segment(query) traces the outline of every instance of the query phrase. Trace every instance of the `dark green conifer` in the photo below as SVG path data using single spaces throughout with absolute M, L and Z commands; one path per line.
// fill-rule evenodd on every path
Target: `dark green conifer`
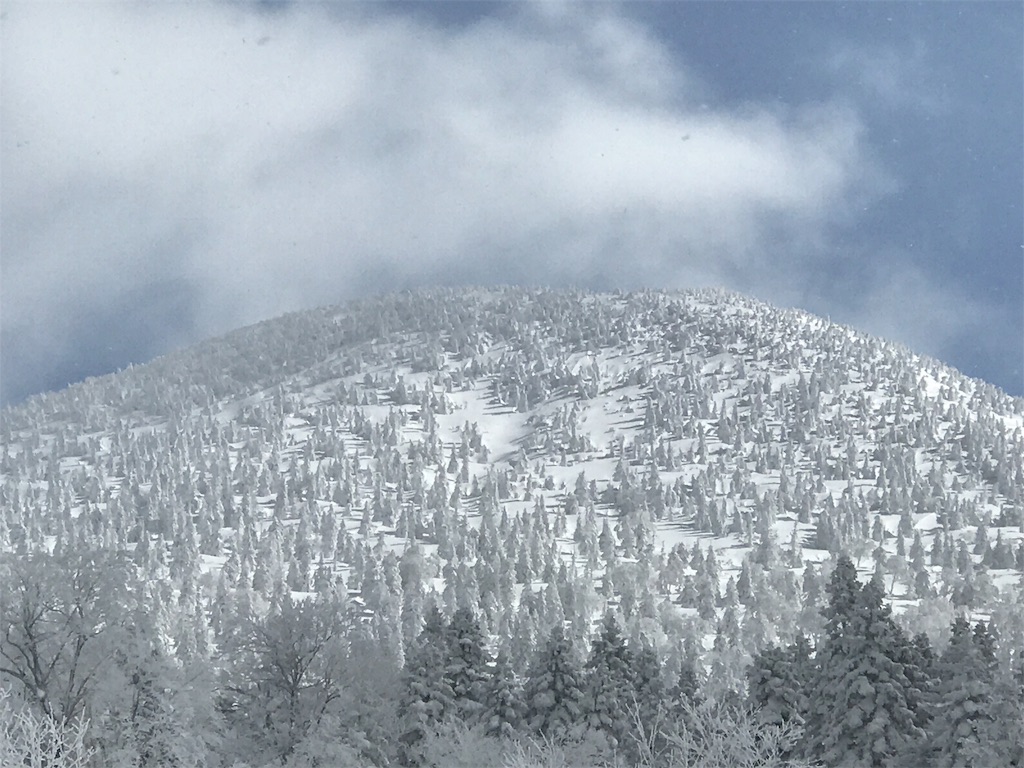
M 478 718 L 484 705 L 487 676 L 486 668 L 489 661 L 483 634 L 478 622 L 468 608 L 459 608 L 453 616 L 448 629 L 448 654 L 444 677 L 453 694 L 455 706 L 464 722 L 473 722 Z
M 508 739 L 515 738 L 524 724 L 525 708 L 522 686 L 512 667 L 510 658 L 506 652 L 499 652 L 491 676 L 485 687 L 483 720 L 486 733 L 490 736 Z
M 605 616 L 599 631 L 592 640 L 591 653 L 585 668 L 585 686 L 584 707 L 587 726 L 593 730 L 603 734 L 614 748 L 622 741 L 629 727 L 629 707 L 634 695 L 632 676 L 635 660 L 623 637 L 619 626 L 610 610 Z
M 858 581 L 855 567 L 847 556 L 839 556 L 828 587 L 829 603 L 825 609 L 826 631 L 815 657 L 816 671 L 810 694 L 804 749 L 806 757 L 820 760 L 829 766 L 884 766 L 893 764 L 923 738 L 924 733 L 917 722 L 915 709 L 922 694 L 915 688 L 904 662 L 909 642 L 891 617 L 891 609 L 883 603 L 883 590 L 876 579 L 862 586 Z
M 410 765 L 420 765 L 423 760 L 423 747 L 428 735 L 453 714 L 455 697 L 445 673 L 448 645 L 448 626 L 435 605 L 428 612 L 424 626 L 416 642 L 406 655 L 402 699 L 399 703 L 399 715 L 401 719 L 400 751 L 404 762 Z
M 755 655 L 747 671 L 750 704 L 756 709 L 759 721 L 780 726 L 786 724 L 803 725 L 809 704 L 808 687 L 813 675 L 811 656 L 812 648 L 804 636 L 800 634 L 795 643 L 785 648 L 772 645 Z
M 935 722 L 931 732 L 929 760 L 936 766 L 968 766 L 978 768 L 989 765 L 994 758 L 990 751 L 985 735 L 995 718 L 991 695 L 996 665 L 992 640 L 984 623 L 980 621 L 974 631 L 966 619 L 958 617 L 951 627 L 950 642 L 937 664 L 939 678 L 934 698 Z
M 571 644 L 564 633 L 561 625 L 554 628 L 545 644 L 536 656 L 525 687 L 528 726 L 538 735 L 559 742 L 578 736 L 583 710 L 583 673 Z

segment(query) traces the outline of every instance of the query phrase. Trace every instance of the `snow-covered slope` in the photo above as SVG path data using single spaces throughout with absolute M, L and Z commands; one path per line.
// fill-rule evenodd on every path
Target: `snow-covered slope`
M 669 645 L 684 624 L 702 636 L 743 634 L 745 647 L 791 637 L 798 627 L 811 632 L 822 572 L 808 567 L 843 549 L 858 557 L 864 573 L 879 570 L 899 610 L 939 600 L 982 614 L 1018 589 L 1024 567 L 1024 402 L 911 351 L 812 316 L 720 292 L 593 294 L 510 288 L 407 293 L 277 318 L 125 371 L 36 397 L 1 414 L 0 551 L 94 547 L 127 550 L 156 578 L 197 589 L 207 610 L 232 589 L 311 591 L 339 578 L 373 612 L 396 619 L 387 571 L 414 552 L 446 605 L 472 604 L 495 634 L 515 635 L 521 614 L 594 616 L 607 601 Z

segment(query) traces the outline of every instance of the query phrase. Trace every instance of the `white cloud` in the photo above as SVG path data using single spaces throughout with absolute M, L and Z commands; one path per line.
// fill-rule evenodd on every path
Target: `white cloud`
M 977 347 L 991 346 L 998 328 L 1006 327 L 1008 321 L 994 308 L 963 293 L 954 286 L 940 285 L 919 268 L 911 265 L 910 259 L 896 252 L 890 252 L 870 266 L 869 288 L 862 296 L 854 300 L 851 315 L 846 322 L 880 337 L 900 342 L 915 352 L 943 359 L 950 350 L 967 343 Z
M 515 16 L 450 30 L 412 19 L 328 12 L 321 5 L 264 15 L 245 5 L 9 5 L 3 28 L 3 313 L 5 327 L 34 327 L 40 348 L 61 349 L 72 306 L 84 310 L 170 276 L 187 277 L 199 293 L 196 332 L 205 335 L 302 307 L 336 301 L 400 282 L 569 282 L 600 287 L 723 285 L 785 300 L 803 268 L 827 254 L 829 225 L 887 190 L 889 182 L 873 163 L 855 112 L 830 103 L 794 110 L 715 111 L 697 104 L 700 87 L 647 31 L 600 6 L 561 5 L 520 8 Z
M 834 74 L 844 78 L 861 94 L 884 109 L 909 107 L 930 115 L 939 115 L 948 112 L 952 106 L 942 82 L 949 76 L 944 70 L 949 63 L 935 57 L 924 42 L 918 39 L 899 47 L 880 44 L 875 45 L 847 42 L 836 45 L 827 62 L 828 69 Z

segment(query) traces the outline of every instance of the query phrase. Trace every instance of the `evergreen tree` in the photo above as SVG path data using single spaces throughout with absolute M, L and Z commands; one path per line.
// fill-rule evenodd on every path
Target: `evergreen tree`
M 631 672 L 632 686 L 631 698 L 626 705 L 628 731 L 620 746 L 628 764 L 642 765 L 645 759 L 664 752 L 667 747 L 663 725 L 670 712 L 668 692 L 664 683 L 661 660 L 656 650 L 646 636 L 641 636 L 638 642 L 631 643 L 630 648 L 633 660 Z
M 848 557 L 842 555 L 838 559 L 828 587 L 829 603 L 825 610 L 826 625 L 825 636 L 815 655 L 816 671 L 811 688 L 805 743 L 806 757 L 819 759 L 829 766 L 882 766 L 894 764 L 925 735 L 915 719 L 915 711 L 922 697 L 921 691 L 915 689 L 903 662 L 908 641 L 891 618 L 891 609 L 883 604 L 881 585 L 875 580 L 860 586 L 855 567 Z
M 399 738 L 403 760 L 407 765 L 418 765 L 422 763 L 424 740 L 450 717 L 454 709 L 454 693 L 446 676 L 446 658 L 448 650 L 448 626 L 435 604 L 428 612 L 424 626 L 412 649 L 407 653 L 403 679 L 403 694 L 398 708 L 402 731 Z
M 508 653 L 499 652 L 491 676 L 486 685 L 484 702 L 485 706 L 483 718 L 486 733 L 491 736 L 508 739 L 514 738 L 518 734 L 524 723 L 525 708 L 522 686 L 512 667 Z
M 539 736 L 561 742 L 578 735 L 583 711 L 583 674 L 571 644 L 564 633 L 561 625 L 554 628 L 546 642 L 537 654 L 525 685 L 525 696 L 527 707 L 526 719 L 529 726 Z
M 483 634 L 478 622 L 468 608 L 459 608 L 453 616 L 448 631 L 448 649 L 444 677 L 452 692 L 456 708 L 462 720 L 470 724 L 479 717 L 484 706 L 487 675 L 486 668 L 489 662 Z
M 808 686 L 813 675 L 811 659 L 812 648 L 804 636 L 800 634 L 795 643 L 785 648 L 772 645 L 755 655 L 747 671 L 750 703 L 757 710 L 759 721 L 776 725 L 790 724 L 802 727 L 808 710 Z
M 1016 661 L 1009 665 L 996 667 L 987 712 L 992 717 L 979 720 L 979 742 L 982 748 L 979 754 L 969 752 L 968 756 L 973 759 L 975 765 L 1024 766 L 1024 665 L 1022 661 L 1024 652 L 1018 650 Z
M 950 640 L 937 665 L 939 678 L 935 695 L 935 722 L 931 732 L 929 761 L 936 766 L 971 766 L 979 768 L 990 764 L 994 756 L 989 752 L 984 733 L 995 719 L 991 699 L 995 661 L 991 648 L 991 639 L 984 623 L 978 623 L 975 633 L 966 619 L 958 617 L 951 627 Z
M 634 696 L 633 679 L 635 657 L 627 646 L 613 614 L 609 611 L 605 615 L 599 631 L 592 640 L 591 653 L 585 667 L 585 687 L 584 708 L 587 727 L 603 734 L 608 740 L 613 749 L 620 744 L 629 728 L 629 707 Z
M 922 632 L 917 634 L 910 642 L 901 644 L 899 660 L 910 683 L 908 700 L 914 713 L 914 722 L 923 731 L 928 732 L 933 726 L 932 721 L 934 712 L 931 704 L 936 683 L 936 658 L 927 635 Z M 905 750 L 906 762 L 910 763 L 920 758 L 922 745 L 926 744 L 926 739 L 917 741 Z

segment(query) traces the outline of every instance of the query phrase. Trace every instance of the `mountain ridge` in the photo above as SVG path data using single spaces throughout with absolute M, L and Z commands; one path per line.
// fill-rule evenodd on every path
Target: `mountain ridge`
M 204 353 L 252 368 L 256 362 L 251 357 L 261 355 L 260 350 L 269 347 L 287 355 L 295 350 L 293 346 L 285 345 L 276 350 L 272 344 L 280 326 L 298 325 L 299 329 L 289 328 L 289 332 L 304 331 L 315 337 L 317 328 L 337 324 L 348 316 L 350 326 L 330 338 L 335 347 L 371 340 L 373 331 L 385 331 L 389 326 L 362 322 L 366 319 L 358 313 L 378 308 L 384 311 L 392 311 L 419 298 L 429 300 L 456 300 L 460 297 L 479 295 L 494 300 L 521 301 L 532 296 L 572 298 L 586 296 L 605 298 L 660 297 L 666 301 L 702 298 L 706 301 L 734 302 L 773 310 L 792 320 L 800 319 L 810 324 L 823 323 L 824 327 L 850 334 L 851 340 L 872 340 L 891 352 L 908 354 L 911 358 L 933 369 L 946 370 L 991 392 L 992 398 L 1002 394 L 1011 401 L 1024 401 L 1001 392 L 995 385 L 968 377 L 942 361 L 915 353 L 904 345 L 882 339 L 797 309 L 777 309 L 764 302 L 722 289 L 704 289 L 685 291 L 648 291 L 595 293 L 578 290 L 558 290 L 504 286 L 497 288 L 441 288 L 419 289 L 284 314 L 278 317 L 258 322 L 168 353 L 148 362 L 130 366 L 120 371 L 74 383 L 61 390 L 33 395 L 21 404 L 4 408 L 3 413 L 16 414 L 32 409 L 36 402 L 79 396 L 83 391 L 102 387 L 115 377 L 132 378 L 141 371 L 163 374 L 168 378 L 181 378 L 172 372 L 183 367 L 190 373 L 196 356 Z M 269 369 L 302 367 L 311 363 L 307 349 L 307 354 L 298 360 L 286 358 L 272 361 Z M 436 324 L 420 332 L 437 332 L 445 329 Z M 222 394 L 222 385 L 213 392 L 216 397 Z M 1024 406 L 1018 405 L 1014 409 L 1024 411 Z M 274 382 L 264 382 L 265 386 L 272 386 Z

